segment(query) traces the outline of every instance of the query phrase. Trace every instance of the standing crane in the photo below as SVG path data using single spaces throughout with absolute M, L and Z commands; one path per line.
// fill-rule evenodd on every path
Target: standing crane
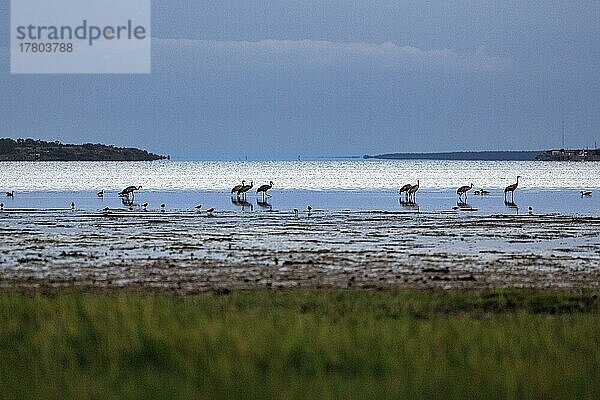
M 505 188 L 504 193 L 505 199 L 505 203 L 507 200 L 507 193 L 511 192 L 511 202 L 515 203 L 514 202 L 514 193 L 518 186 L 520 176 L 517 176 L 517 178 L 516 183 L 510 185 Z
M 417 184 L 416 185 L 412 185 L 407 191 L 407 201 L 410 201 L 412 197 L 412 199 L 413 203 L 415 200 L 416 192 L 419 190 L 420 184 L 419 180 L 417 180 Z
M 241 195 L 245 198 L 246 197 L 246 193 L 253 187 L 253 181 L 251 181 L 250 185 L 243 185 L 243 187 L 238 190 L 237 193 L 238 196 Z
M 239 184 L 235 186 L 231 189 L 231 194 L 236 193 L 239 197 L 239 192 L 245 185 L 245 180 L 242 180 L 241 184 Z
M 461 200 L 463 195 L 465 196 L 465 202 L 467 198 L 467 192 L 471 190 L 473 187 L 474 186 L 472 182 L 470 186 L 467 186 L 469 185 L 460 187 L 457 189 L 457 193 L 458 195 L 460 200 Z
M 400 197 L 402 197 L 402 194 L 405 193 L 408 198 L 408 190 L 413 186 L 410 184 L 406 184 L 400 188 L 399 193 Z
M 260 193 L 264 194 L 263 195 L 263 202 L 265 198 L 265 195 L 269 197 L 271 196 L 266 192 L 269 190 L 273 187 L 273 182 L 271 181 L 267 184 L 260 186 L 257 190 L 257 194 Z

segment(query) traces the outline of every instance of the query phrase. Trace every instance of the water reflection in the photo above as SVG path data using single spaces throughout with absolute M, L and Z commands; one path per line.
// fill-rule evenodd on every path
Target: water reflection
M 259 207 L 268 211 L 272 211 L 272 206 L 267 200 L 263 200 L 257 199 L 256 202 Z
M 419 205 L 416 201 L 411 198 L 410 200 L 404 200 L 401 196 L 399 199 L 399 204 L 404 208 L 412 210 L 419 211 Z
M 231 203 L 235 206 L 240 207 L 242 211 L 246 211 L 246 209 L 253 211 L 254 207 L 252 203 L 251 203 L 245 199 L 238 197 L 231 197 Z
M 455 207 L 453 207 L 454 210 L 467 211 L 477 211 L 478 209 L 473 207 L 468 203 L 466 201 L 458 200 Z
M 214 207 L 219 210 L 227 210 L 247 213 L 275 209 L 291 211 L 296 207 L 301 215 L 306 216 L 308 204 L 322 210 L 403 210 L 407 212 L 433 212 L 446 211 L 455 207 L 460 210 L 459 206 L 469 210 L 476 208 L 480 214 L 507 214 L 514 215 L 518 204 L 504 203 L 503 195 L 498 191 L 485 198 L 477 196 L 469 197 L 469 201 L 457 203 L 455 189 L 439 190 L 426 190 L 421 193 L 418 202 L 400 200 L 396 190 L 327 191 L 279 190 L 276 197 L 262 203 L 261 196 L 253 196 L 247 200 L 231 198 L 228 191 L 181 191 L 151 190 L 145 191 L 142 196 L 136 196 L 135 200 L 119 198 L 114 192 L 100 200 L 96 195 L 97 191 L 44 191 L 22 192 L 14 198 L 2 199 L 6 208 L 28 208 L 35 209 L 62 208 L 75 202 L 78 210 L 100 211 L 103 207 L 118 208 L 134 207 L 141 210 L 145 201 L 151 205 L 147 209 L 158 209 L 160 204 L 165 203 L 168 210 L 191 210 L 198 204 L 204 204 L 203 211 L 207 208 Z M 565 190 L 522 190 L 519 194 L 519 214 L 526 214 L 528 207 L 532 206 L 536 214 L 556 213 L 565 214 L 600 215 L 600 195 L 581 199 L 579 190 L 569 189 Z
M 134 198 L 132 197 L 121 197 L 121 201 L 124 206 L 129 207 L 133 207 L 138 205 L 134 202 Z
M 519 208 L 517 204 L 513 201 L 505 200 L 504 202 L 505 206 L 509 209 L 513 209 L 515 211 L 515 215 L 519 215 Z

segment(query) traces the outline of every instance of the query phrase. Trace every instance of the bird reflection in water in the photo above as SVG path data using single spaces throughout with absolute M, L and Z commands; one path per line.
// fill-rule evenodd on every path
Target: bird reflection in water
M 453 208 L 454 210 L 467 211 L 477 211 L 477 208 L 472 207 L 472 206 L 465 201 L 463 201 L 459 200 Z
M 234 206 L 241 207 L 242 212 L 243 211 L 247 211 L 245 210 L 248 209 L 253 212 L 253 204 L 243 198 L 237 197 L 231 197 L 231 202 Z
M 404 208 L 412 210 L 419 211 L 419 204 L 413 199 L 415 198 L 410 197 L 409 196 L 407 200 L 404 200 L 401 196 L 399 199 L 399 204 Z
M 136 205 L 134 202 L 134 198 L 132 197 L 121 197 L 121 201 L 123 205 L 130 208 L 136 206 Z
M 506 201 L 504 203 L 506 207 L 515 211 L 515 215 L 519 215 L 519 208 L 517 204 L 513 201 L 504 200 Z
M 256 202 L 258 206 L 262 209 L 269 211 L 273 211 L 272 209 L 272 205 L 265 200 L 263 200 L 257 199 Z

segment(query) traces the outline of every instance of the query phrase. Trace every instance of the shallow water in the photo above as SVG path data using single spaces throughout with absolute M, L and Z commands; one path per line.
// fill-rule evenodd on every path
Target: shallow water
M 321 191 L 281 189 L 274 188 L 265 200 L 254 192 L 248 195 L 246 201 L 241 200 L 225 191 L 206 190 L 186 191 L 165 190 L 161 191 L 145 190 L 139 191 L 133 201 L 133 208 L 139 210 L 142 204 L 148 202 L 148 211 L 159 210 L 161 204 L 165 204 L 165 211 L 193 211 L 196 205 L 202 204 L 204 210 L 214 207 L 218 212 L 227 211 L 252 212 L 306 210 L 308 205 L 317 210 L 369 210 L 414 212 L 452 212 L 457 211 L 480 215 L 502 214 L 509 215 L 518 215 L 527 214 L 530 206 L 534 214 L 593 215 L 600 215 L 600 190 L 596 196 L 582 198 L 577 190 L 560 189 L 523 189 L 516 192 L 514 203 L 505 205 L 503 191 L 497 190 L 486 196 L 469 196 L 466 202 L 459 202 L 454 189 L 424 189 L 419 191 L 415 203 L 408 204 L 401 202 L 396 190 L 326 190 Z M 105 208 L 128 208 L 117 195 L 118 191 L 106 191 L 104 198 L 98 198 L 95 191 L 59 191 L 47 192 L 34 191 L 30 192 L 18 192 L 14 198 L 3 199 L 5 210 L 28 208 L 36 209 L 55 208 L 70 208 L 71 202 L 75 203 L 76 209 L 81 211 L 98 212 Z
M 206 209 L 252 211 L 305 209 L 307 205 L 325 210 L 446 211 L 458 207 L 479 214 L 524 214 L 532 207 L 534 213 L 548 213 L 594 215 L 600 214 L 600 163 L 514 162 L 469 161 L 351 160 L 342 161 L 197 162 L 5 162 L 0 164 L 0 190 L 15 190 L 15 197 L 2 199 L 6 208 L 44 208 L 67 207 L 74 201 L 78 210 L 96 211 L 106 207 L 123 207 L 117 194 L 125 186 L 140 185 L 144 188 L 135 196 L 135 204 L 149 202 L 149 209 L 158 209 L 160 204 L 165 203 L 167 210 L 190 210 L 199 203 Z M 228 190 L 243 179 L 255 181 L 255 188 L 271 180 L 275 183 L 271 195 L 265 202 L 253 190 L 248 194 L 247 203 L 232 201 Z M 405 183 L 416 183 L 418 178 L 421 187 L 414 205 L 400 204 L 397 189 Z M 503 188 L 514 182 L 517 174 L 522 176 L 514 201 L 515 205 L 504 205 Z M 457 204 L 456 187 L 471 184 L 476 185 L 465 204 Z M 580 198 L 580 189 L 599 191 L 590 198 Z M 490 196 L 476 196 L 472 192 L 482 187 L 492 192 Z M 105 190 L 105 197 L 101 199 L 96 196 L 98 190 Z

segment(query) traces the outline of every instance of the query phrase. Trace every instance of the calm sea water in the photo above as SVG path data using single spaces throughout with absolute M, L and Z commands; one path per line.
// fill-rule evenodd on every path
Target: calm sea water
M 595 215 L 600 214 L 600 163 L 453 161 L 417 161 L 341 160 L 335 161 L 199 162 L 159 161 L 155 162 L 0 162 L 0 191 L 15 191 L 15 198 L 2 198 L 6 208 L 28 208 L 67 207 L 73 200 L 78 209 L 89 210 L 122 206 L 116 192 L 129 185 L 140 185 L 144 188 L 135 196 L 136 203 L 149 202 L 151 208 L 158 208 L 160 203 L 166 203 L 169 210 L 188 210 L 200 203 L 206 208 L 247 211 L 304 209 L 309 204 L 314 208 L 326 210 L 347 209 L 405 211 L 438 211 L 451 210 L 457 204 L 456 187 L 473 183 L 476 188 L 485 188 L 493 193 L 488 196 L 469 196 L 468 204 L 480 213 L 526 213 L 529 206 L 533 207 L 534 212 Z M 251 190 L 247 203 L 243 204 L 230 200 L 229 189 L 243 180 L 254 181 L 255 187 L 273 181 L 272 196 L 265 202 Z M 398 201 L 397 189 L 406 183 L 416 183 L 418 178 L 421 188 L 417 197 L 417 206 L 405 206 Z M 504 203 L 503 187 L 515 182 L 516 175 L 521 175 L 520 186 L 515 195 L 516 207 L 507 207 Z M 581 198 L 578 192 L 583 189 L 595 191 L 591 198 Z M 105 196 L 102 200 L 96 196 L 98 190 L 105 190 Z

